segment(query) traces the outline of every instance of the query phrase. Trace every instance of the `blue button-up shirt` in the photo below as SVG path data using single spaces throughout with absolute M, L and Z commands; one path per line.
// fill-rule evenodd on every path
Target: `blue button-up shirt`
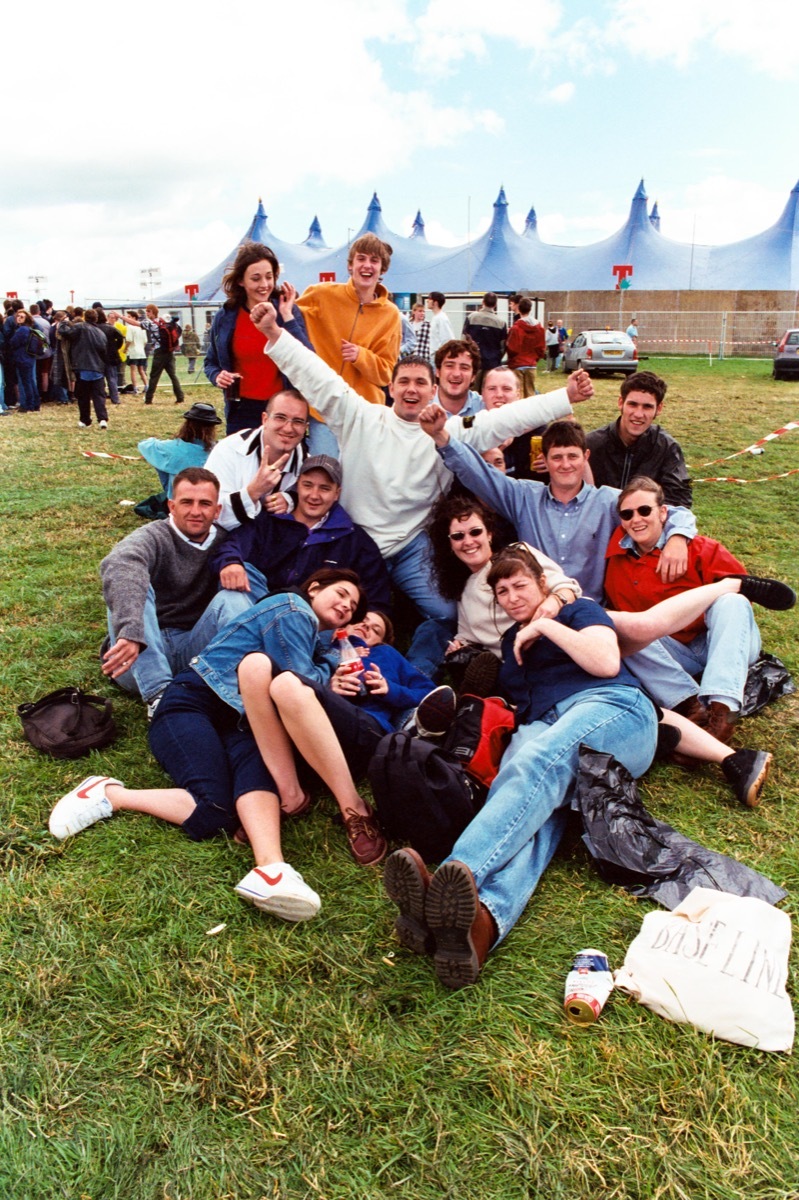
M 488 466 L 478 453 L 465 443 L 451 440 L 439 452 L 446 466 L 481 500 L 512 523 L 520 539 L 537 547 L 561 565 L 563 573 L 578 580 L 586 597 L 601 601 L 604 587 L 605 551 L 611 535 L 619 523 L 617 509 L 618 489 L 585 485 L 574 498 L 566 502 L 556 501 L 548 485 L 534 481 L 513 479 Z M 689 539 L 696 535 L 696 521 L 690 510 L 679 507 L 669 507 L 665 530 L 666 538 L 677 533 Z

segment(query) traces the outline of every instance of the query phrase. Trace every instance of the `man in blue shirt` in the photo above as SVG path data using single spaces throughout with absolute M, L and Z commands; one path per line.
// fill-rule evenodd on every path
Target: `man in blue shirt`
M 617 510 L 618 489 L 588 485 L 582 478 L 587 457 L 585 435 L 581 425 L 565 420 L 552 421 L 543 436 L 543 448 L 551 484 L 512 478 L 492 469 L 469 446 L 450 439 L 445 427 L 445 414 L 437 405 L 431 405 L 420 414 L 420 426 L 434 439 L 444 464 L 482 501 L 511 522 L 522 540 L 535 545 L 561 565 L 566 574 L 578 580 L 585 595 L 600 601 L 604 592 L 605 548 L 619 521 Z M 698 685 L 658 644 L 654 644 L 626 661 L 657 703 L 671 709 L 696 703 Z M 683 576 L 687 566 L 687 543 L 696 533 L 696 521 L 689 509 L 670 508 L 666 525 L 667 538 L 658 569 L 665 583 Z

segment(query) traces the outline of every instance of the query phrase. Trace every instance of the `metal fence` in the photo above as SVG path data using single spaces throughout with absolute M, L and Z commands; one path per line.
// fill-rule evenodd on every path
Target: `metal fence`
M 639 353 L 693 355 L 711 355 L 721 358 L 738 356 L 770 358 L 773 354 L 774 345 L 787 329 L 799 326 L 796 310 L 691 312 L 687 311 L 648 311 L 636 309 Z M 620 319 L 617 307 L 613 310 L 576 311 L 563 313 L 563 322 L 573 335 L 584 329 L 599 328 L 627 329 L 630 321 L 629 312 Z

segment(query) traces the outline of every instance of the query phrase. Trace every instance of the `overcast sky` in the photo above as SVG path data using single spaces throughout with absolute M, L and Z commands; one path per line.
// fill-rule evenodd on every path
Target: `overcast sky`
M 3 88 L 7 104 L 0 139 L 0 289 L 34 299 L 33 274 L 47 277 L 39 291 L 58 302 L 140 295 L 142 268 L 159 267 L 162 292 L 194 281 L 230 254 L 263 198 L 271 230 L 281 239 L 300 242 L 317 214 L 328 246 L 340 245 L 362 223 L 373 191 L 377 191 L 388 227 L 407 236 L 417 208 L 422 210 L 429 242 L 455 244 L 484 231 L 500 185 L 505 185 L 511 220 L 519 231 L 532 204 L 544 241 L 582 245 L 607 236 L 624 223 L 640 177 L 661 214 L 664 236 L 713 245 L 749 236 L 775 223 L 799 177 L 795 132 L 799 56 L 787 49 L 796 39 L 796 5 L 790 0 L 670 0 L 652 5 L 635 0 L 323 0 L 268 4 L 239 0 L 210 7 L 196 3 L 91 7 L 41 1 L 33 8 L 9 4 L 3 13 Z

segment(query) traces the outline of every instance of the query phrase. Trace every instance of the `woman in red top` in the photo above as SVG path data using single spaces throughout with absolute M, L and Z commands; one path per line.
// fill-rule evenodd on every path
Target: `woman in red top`
M 223 277 L 222 286 L 228 298 L 214 318 L 204 365 L 205 372 L 210 382 L 224 390 L 225 399 L 226 434 L 260 427 L 267 400 L 288 385 L 271 360 L 264 354 L 265 338 L 249 319 L 250 310 L 259 302 L 270 301 L 278 310 L 278 324 L 311 349 L 303 317 L 294 303 L 296 290 L 288 282 L 277 288 L 279 265 L 273 250 L 260 243 L 245 242 L 239 248 L 234 262 Z

